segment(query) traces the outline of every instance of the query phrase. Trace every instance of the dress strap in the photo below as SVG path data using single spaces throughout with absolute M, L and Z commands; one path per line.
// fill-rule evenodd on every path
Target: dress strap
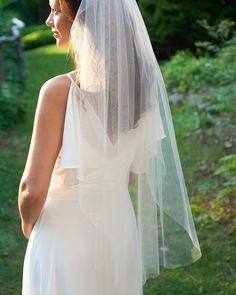
M 57 167 L 65 169 L 66 168 L 78 168 L 80 164 L 80 147 L 79 143 L 80 119 L 79 121 L 80 113 L 80 108 L 79 104 L 80 104 L 78 97 L 78 93 L 76 93 L 76 87 L 74 87 L 76 84 L 70 73 L 64 74 L 72 81 L 71 85 L 73 88 L 70 87 L 68 94 L 65 116 L 63 135 L 62 144 L 60 154 L 60 160 Z M 72 89 L 74 91 L 69 91 Z
M 72 77 L 70 73 L 66 73 L 66 76 L 68 76 L 72 83 L 72 85 L 74 85 L 78 87 L 79 88 L 80 88 L 80 84 L 79 86 L 74 79 Z
M 74 83 L 75 82 L 71 75 L 69 74 L 71 73 L 66 73 L 66 74 L 69 78 L 71 81 L 72 82 Z

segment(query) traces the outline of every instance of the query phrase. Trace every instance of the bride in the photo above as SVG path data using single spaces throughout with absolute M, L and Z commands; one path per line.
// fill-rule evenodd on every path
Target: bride
M 59 48 L 66 47 L 74 63 L 74 70 L 69 73 L 56 76 L 46 82 L 40 90 L 29 153 L 19 188 L 18 204 L 23 234 L 28 240 L 24 261 L 22 295 L 142 295 L 146 279 L 158 277 L 161 267 L 172 268 L 193 263 L 202 256 L 194 224 L 178 152 L 169 104 L 162 76 L 143 20 L 135 0 L 49 0 L 51 11 L 46 23 L 51 29 Z

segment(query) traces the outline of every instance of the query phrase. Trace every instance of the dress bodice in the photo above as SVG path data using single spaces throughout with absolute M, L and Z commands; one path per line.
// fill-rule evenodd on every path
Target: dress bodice
M 68 96 L 65 118 L 62 146 L 57 158 L 52 175 L 50 186 L 51 189 L 65 188 L 88 184 L 91 187 L 100 188 L 98 186 L 109 187 L 114 184 L 127 186 L 130 171 L 137 174 L 145 172 L 148 166 L 151 141 L 156 141 L 161 140 L 165 136 L 162 124 L 160 118 L 154 114 L 157 126 L 159 126 L 157 138 L 150 138 L 149 131 L 154 127 L 149 124 L 153 121 L 153 113 L 148 111 L 142 115 L 138 122 L 138 127 L 119 134 L 118 142 L 119 146 L 108 141 L 107 148 L 109 149 L 108 154 L 112 155 L 111 160 L 103 159 L 103 146 L 99 139 L 105 131 L 101 129 L 99 121 L 96 117 L 94 111 L 87 107 L 86 111 L 80 110 L 78 94 L 81 94 L 71 77 L 72 81 Z M 81 120 L 83 120 L 83 128 L 81 131 Z M 98 127 L 94 124 L 94 120 L 96 120 Z
M 61 149 L 56 160 L 51 178 L 50 189 L 54 189 L 65 188 L 76 186 L 79 184 L 79 172 L 78 168 L 60 168 L 61 153 Z

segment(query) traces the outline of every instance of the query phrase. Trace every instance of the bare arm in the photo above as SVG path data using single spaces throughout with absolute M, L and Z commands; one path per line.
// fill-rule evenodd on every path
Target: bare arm
M 22 177 L 19 188 L 18 199 L 18 207 L 21 219 L 23 235 L 28 239 L 34 225 L 38 218 L 46 200 L 46 198 L 54 165 L 61 146 L 64 123 L 66 105 L 69 85 L 69 81 L 67 77 L 63 76 L 58 76 L 44 83 L 40 91 L 35 117 L 31 142 L 25 168 Z

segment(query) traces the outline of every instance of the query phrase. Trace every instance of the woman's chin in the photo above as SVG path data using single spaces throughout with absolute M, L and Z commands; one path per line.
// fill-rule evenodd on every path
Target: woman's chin
M 68 44 L 64 42 L 62 42 L 59 40 L 57 40 L 56 44 L 58 48 L 59 48 L 63 49 L 68 47 Z
M 63 41 L 60 37 L 56 37 L 55 40 L 56 38 L 56 44 L 58 48 L 67 48 L 68 46 L 68 42 Z

